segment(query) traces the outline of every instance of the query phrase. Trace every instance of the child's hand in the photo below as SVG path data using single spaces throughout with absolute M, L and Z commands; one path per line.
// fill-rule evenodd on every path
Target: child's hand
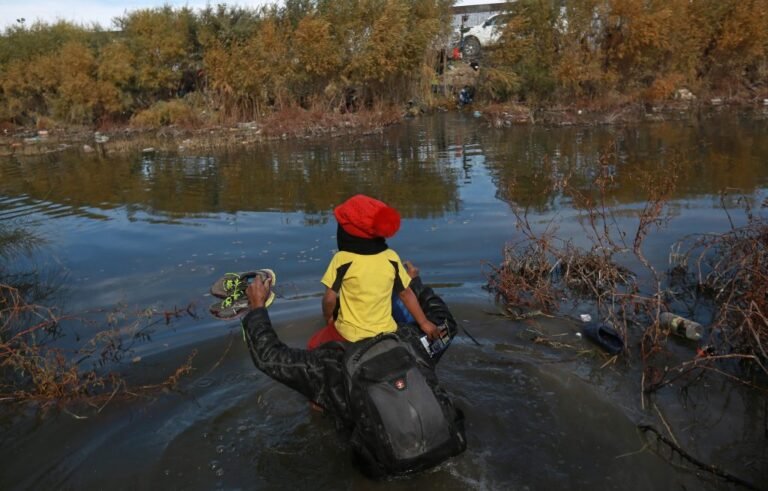
M 409 261 L 405 261 L 404 264 L 407 274 L 413 279 L 419 276 L 420 272 L 419 268 L 416 267 L 413 263 Z
M 425 333 L 430 341 L 434 340 L 439 338 L 439 329 L 435 324 L 428 320 L 427 319 L 424 323 L 419 326 L 421 330 Z

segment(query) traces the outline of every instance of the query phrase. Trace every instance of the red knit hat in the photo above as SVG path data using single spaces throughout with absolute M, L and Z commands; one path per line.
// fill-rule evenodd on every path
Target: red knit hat
M 369 239 L 380 237 L 387 238 L 392 237 L 399 230 L 401 218 L 397 210 L 380 201 L 362 194 L 358 194 L 352 197 L 334 209 L 334 214 L 340 226 L 349 234 L 357 237 Z

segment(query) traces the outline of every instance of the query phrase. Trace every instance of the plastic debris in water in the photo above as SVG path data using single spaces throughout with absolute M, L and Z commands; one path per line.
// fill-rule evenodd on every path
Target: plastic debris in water
M 608 323 L 597 324 L 595 323 L 589 323 L 582 328 L 582 333 L 584 337 L 591 340 L 595 343 L 602 349 L 612 355 L 618 355 L 624 348 L 624 341 L 615 329 Z
M 660 326 L 678 336 L 693 340 L 700 340 L 702 336 L 702 326 L 698 323 L 684 318 L 669 312 L 660 313 L 659 320 Z

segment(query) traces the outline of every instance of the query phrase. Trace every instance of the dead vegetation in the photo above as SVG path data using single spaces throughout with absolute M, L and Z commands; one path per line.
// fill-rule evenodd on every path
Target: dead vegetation
M 633 236 L 621 229 L 607 201 L 608 190 L 613 184 L 610 162 L 610 156 L 606 154 L 601 159 L 597 174 L 592 178 L 589 189 L 580 189 L 572 185 L 569 175 L 551 179 L 551 190 L 568 196 L 580 212 L 580 221 L 590 246 L 577 245 L 572 240 L 559 239 L 555 222 L 551 222 L 541 231 L 535 231 L 528 219 L 528 210 L 513 207 L 518 230 L 524 236 L 521 241 L 507 245 L 504 251 L 504 260 L 498 268 L 493 268 L 489 278 L 489 287 L 495 293 L 507 312 L 514 317 L 529 316 L 533 313 L 562 314 L 566 309 L 586 304 L 595 310 L 598 317 L 611 323 L 626 341 L 628 326 L 641 323 L 645 324 L 654 311 L 659 311 L 659 297 L 654 294 L 642 293 L 637 274 L 623 265 L 619 258 L 634 255 L 641 264 L 646 263 L 642 249 L 642 241 L 652 227 L 664 225 L 666 218 L 663 200 L 671 192 L 676 175 L 675 169 L 666 174 L 663 182 L 655 180 L 643 182 L 658 195 L 638 212 L 639 221 Z M 641 175 L 638 180 L 648 179 L 647 175 Z
M 167 312 L 144 311 L 130 316 L 123 309 L 107 313 L 105 324 L 84 318 L 59 314 L 53 309 L 29 302 L 18 288 L 0 283 L 0 402 L 7 404 L 31 403 L 42 409 L 59 407 L 68 412 L 70 408 L 86 406 L 99 411 L 112 400 L 147 396 L 161 389 L 174 387 L 181 377 L 190 371 L 194 352 L 187 361 L 159 383 L 138 386 L 129 384 L 119 371 L 120 363 L 139 360 L 132 355 L 137 343 L 150 340 L 156 330 L 178 318 L 195 315 L 192 306 Z M 74 324 L 95 334 L 79 342 L 77 349 L 65 349 L 56 343 Z
M 380 132 L 385 127 L 396 123 L 402 119 L 403 114 L 401 109 L 391 105 L 379 105 L 379 107 L 352 112 L 340 113 L 329 112 L 320 110 L 306 110 L 302 108 L 290 108 L 275 112 L 264 118 L 260 125 L 261 133 L 267 138 L 294 137 L 317 137 L 326 135 L 333 136 L 360 133 L 364 134 Z
M 768 221 L 758 215 L 743 197 L 739 202 L 745 206 L 746 224 L 737 226 L 731 218 L 732 230 L 722 234 L 687 237 L 675 245 L 671 267 L 651 263 L 644 253 L 644 240 L 655 230 L 666 225 L 669 218 L 668 202 L 678 179 L 678 166 L 671 161 L 662 173 L 637 173 L 633 182 L 644 191 L 645 201 L 634 212 L 634 228 L 620 224 L 608 199 L 608 191 L 614 183 L 610 169 L 611 155 L 606 152 L 600 160 L 598 170 L 586 187 L 573 185 L 570 176 L 557 176 L 550 179 L 551 190 L 571 198 L 586 238 L 586 244 L 559 238 L 555 220 L 534 229 L 528 218 L 528 210 L 513 206 L 522 239 L 505 246 L 502 264 L 490 268 L 489 286 L 507 315 L 518 320 L 541 314 L 565 316 L 574 311 L 590 311 L 594 317 L 613 326 L 625 342 L 625 357 L 639 356 L 643 366 L 643 394 L 649 394 L 681 378 L 694 379 L 704 370 L 713 371 L 754 387 L 765 386 L 752 378 L 754 367 L 764 376 L 768 374 L 768 260 Z M 668 340 L 670 333 L 658 320 L 662 312 L 673 312 L 692 317 L 711 313 L 711 320 L 699 350 L 691 350 L 691 358 L 680 361 L 669 357 Z
M 752 359 L 767 375 L 768 348 L 768 221 L 752 209 L 752 205 L 747 197 L 741 196 L 736 200 L 744 209 L 745 224 L 737 225 L 729 214 L 731 229 L 724 234 L 702 234 L 684 238 L 673 246 L 670 264 L 679 289 L 690 294 L 680 300 L 687 300 L 688 309 L 694 309 L 698 306 L 693 302 L 703 303 L 713 311 L 710 342 L 714 352 L 724 354 L 738 354 Z M 725 203 L 727 194 L 721 195 L 724 213 L 728 213 Z

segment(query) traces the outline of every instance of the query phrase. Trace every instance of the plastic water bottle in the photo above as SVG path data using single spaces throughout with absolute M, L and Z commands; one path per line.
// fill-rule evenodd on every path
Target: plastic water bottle
M 702 328 L 701 324 L 695 322 L 674 314 L 667 312 L 665 312 L 660 314 L 659 318 L 660 326 L 678 336 L 693 340 L 700 340 L 702 336 Z

